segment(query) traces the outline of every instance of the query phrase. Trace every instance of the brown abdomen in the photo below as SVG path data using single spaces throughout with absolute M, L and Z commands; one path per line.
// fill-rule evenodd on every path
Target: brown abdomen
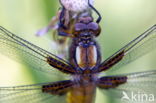
M 87 84 L 89 85 L 81 86 L 76 86 L 68 93 L 67 100 L 68 102 L 66 103 L 94 103 L 95 101 L 95 93 L 96 89 L 94 84 Z

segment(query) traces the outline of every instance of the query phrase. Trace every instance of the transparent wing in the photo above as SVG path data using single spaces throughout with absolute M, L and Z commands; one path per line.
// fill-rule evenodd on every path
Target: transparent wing
M 42 90 L 43 85 L 48 85 L 51 83 L 43 83 L 45 84 L 41 83 L 43 84 L 27 85 L 23 86 L 7 87 L 0 87 L 0 103 L 55 103 L 53 102 L 58 103 L 56 102 L 61 103 L 66 103 L 65 100 L 65 96 L 61 95 L 62 96 L 57 95 L 53 95 L 48 93 L 44 93 Z
M 144 95 L 149 96 L 147 97 L 154 95 L 152 96 L 156 96 L 156 70 L 152 71 L 149 71 L 133 73 L 120 75 L 116 75 L 119 76 L 123 77 L 126 76 L 127 78 L 127 82 L 123 84 L 122 84 L 115 88 L 102 90 L 101 88 L 101 92 L 102 91 L 108 92 L 108 94 L 115 97 L 115 99 L 119 99 L 120 100 L 124 98 L 124 99 L 128 99 L 124 96 L 128 96 L 131 100 L 131 96 L 133 95 L 137 95 L 136 99 L 139 99 L 138 96 L 142 96 Z M 133 103 L 132 101 L 129 101 L 129 103 Z M 149 102 L 152 103 L 156 103 L 154 102 Z M 145 103 L 142 101 L 141 103 Z M 136 102 L 137 103 L 139 103 L 141 102 Z M 147 101 L 145 102 L 146 103 L 147 103 Z M 133 102 L 135 103 L 135 102 L 135 101 Z
M 42 49 L 19 37 L 8 31 L 2 27 L 0 27 L 0 49 L 1 53 L 2 53 L 20 62 L 23 62 L 30 66 L 34 69 L 46 72 L 52 74 L 56 73 L 57 75 L 61 73 L 59 73 L 48 64 L 47 59 L 48 58 L 49 58 L 54 61 L 55 59 L 55 63 L 60 62 L 65 65 L 71 67 L 71 65 L 69 63 L 53 54 L 49 53 L 49 52 Z M 52 62 L 51 60 L 50 62 Z
M 103 62 L 100 66 L 100 71 L 104 70 L 109 69 L 108 72 L 113 72 L 117 70 L 123 66 L 131 62 L 144 55 L 148 53 L 156 48 L 156 25 L 153 26 L 146 31 L 141 35 L 129 43 L 125 46 L 110 57 Z

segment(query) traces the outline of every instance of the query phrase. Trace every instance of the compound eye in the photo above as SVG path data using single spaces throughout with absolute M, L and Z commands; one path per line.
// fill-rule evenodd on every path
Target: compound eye
M 92 31 L 95 36 L 98 36 L 100 34 L 101 30 L 100 26 L 96 23 L 94 22 L 92 22 L 88 24 L 87 27 L 90 31 Z
M 80 23 L 76 23 L 75 26 L 75 31 L 81 31 L 86 29 L 87 28 L 86 24 Z
M 97 23 L 93 22 L 92 22 L 87 25 L 87 26 L 89 30 L 94 30 L 94 31 L 98 29 L 99 27 L 99 25 Z

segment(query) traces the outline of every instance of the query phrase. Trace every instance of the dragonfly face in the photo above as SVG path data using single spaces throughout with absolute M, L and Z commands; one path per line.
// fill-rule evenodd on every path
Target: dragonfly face
M 73 24 L 70 29 L 66 29 L 62 27 L 61 26 L 58 30 L 58 34 L 61 36 L 76 38 L 76 37 L 78 38 L 82 38 L 86 36 L 86 37 L 90 37 L 92 38 L 96 37 L 100 34 L 101 30 L 101 29 L 98 23 L 94 22 L 93 23 L 93 18 L 90 16 L 86 16 L 84 17 L 80 17 L 75 21 L 77 22 Z

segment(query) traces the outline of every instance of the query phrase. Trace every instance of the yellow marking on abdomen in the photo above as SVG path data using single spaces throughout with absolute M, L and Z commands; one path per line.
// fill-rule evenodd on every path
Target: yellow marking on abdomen
M 94 85 L 92 84 L 84 86 L 78 86 L 73 88 L 67 95 L 67 103 L 94 103 L 95 101 L 95 93 L 96 89 Z

